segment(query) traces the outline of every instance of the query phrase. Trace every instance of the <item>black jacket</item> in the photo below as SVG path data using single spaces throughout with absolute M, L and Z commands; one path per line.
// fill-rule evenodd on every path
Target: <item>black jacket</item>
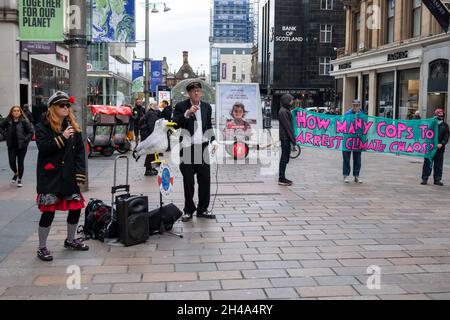
M 286 108 L 282 106 L 279 111 L 278 115 L 279 119 L 279 139 L 282 140 L 287 140 L 295 144 L 296 143 L 294 135 L 293 122 L 293 120 L 291 112 Z
M 18 148 L 19 149 L 27 148 L 30 141 L 31 141 L 33 134 L 33 128 L 29 121 L 22 117 L 18 121 L 16 128 L 16 133 Z M 14 124 L 12 119 L 5 118 L 0 126 L 0 131 L 6 138 L 8 148 L 11 148 L 13 143 L 13 136 L 12 138 Z
M 438 127 L 438 143 L 443 145 L 443 147 L 439 150 L 445 151 L 445 147 L 449 140 L 450 134 L 449 126 L 444 120 Z
M 171 121 L 172 119 L 172 113 L 173 109 L 172 106 L 166 106 L 161 112 L 160 117 L 165 119 L 166 120 Z
M 50 193 L 57 194 L 61 194 L 62 196 L 75 194 L 81 192 L 76 182 L 85 182 L 85 150 L 81 133 L 75 133 L 73 137 L 65 140 L 64 136 L 53 131 L 46 119 L 36 126 L 36 141 L 38 148 L 37 175 L 37 194 L 43 194 Z M 67 125 L 62 127 L 64 131 Z
M 194 113 L 190 118 L 186 118 L 185 115 L 186 112 L 191 106 L 190 98 L 186 100 L 178 103 L 175 107 L 173 115 L 173 121 L 177 124 L 176 128 L 186 129 L 192 137 L 194 134 L 195 125 L 197 120 Z M 202 122 L 202 131 L 204 135 L 206 134 L 205 138 L 210 142 L 214 141 L 215 137 L 212 126 L 212 109 L 210 105 L 205 102 L 201 102 L 200 106 L 201 110 Z M 180 137 L 180 143 L 183 138 L 183 133 Z
M 137 106 L 137 105 L 133 108 L 132 112 L 133 112 L 132 118 L 134 122 L 135 128 L 139 128 L 141 119 L 145 114 L 145 108 L 142 106 Z
M 143 141 L 149 136 L 152 134 L 156 122 L 160 117 L 160 112 L 156 110 L 151 109 L 146 112 L 146 113 L 143 119 L 143 123 L 140 129 L 141 131 L 141 140 Z

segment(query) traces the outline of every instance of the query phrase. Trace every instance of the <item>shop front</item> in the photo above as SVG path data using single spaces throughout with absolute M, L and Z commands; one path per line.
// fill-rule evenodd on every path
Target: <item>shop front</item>
M 450 112 L 450 102 L 448 96 L 450 86 L 449 75 L 450 41 L 442 41 L 450 37 L 441 35 L 434 39 L 413 41 L 409 44 L 393 46 L 362 54 L 355 54 L 332 61 L 333 67 L 332 75 L 336 77 L 336 104 L 342 104 L 345 110 L 349 108 L 353 99 L 359 99 L 362 103 L 362 107 L 368 115 L 404 120 L 412 119 L 417 110 L 422 118 L 432 118 L 435 109 L 442 108 Z
M 89 105 L 118 105 L 131 104 L 132 94 L 132 82 L 125 78 L 111 72 L 92 71 L 94 72 L 88 72 L 87 86 L 88 84 L 87 93 L 87 100 Z

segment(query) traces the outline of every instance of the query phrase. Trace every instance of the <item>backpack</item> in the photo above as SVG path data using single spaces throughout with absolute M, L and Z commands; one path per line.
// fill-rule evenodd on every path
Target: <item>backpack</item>
M 85 218 L 84 225 L 79 227 L 77 233 L 83 233 L 86 239 L 95 239 L 99 240 L 103 242 L 105 238 L 118 238 L 118 231 L 116 219 L 111 220 L 111 206 L 106 205 L 102 200 L 96 199 L 90 199 L 85 209 Z

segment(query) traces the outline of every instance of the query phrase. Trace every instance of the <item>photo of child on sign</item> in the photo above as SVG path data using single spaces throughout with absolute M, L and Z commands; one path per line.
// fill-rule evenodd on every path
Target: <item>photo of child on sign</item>
M 231 119 L 227 120 L 224 130 L 224 136 L 226 140 L 231 140 L 235 139 L 240 140 L 245 139 L 245 137 L 251 137 L 252 133 L 252 129 L 250 123 L 244 119 L 247 112 L 245 108 L 244 104 L 240 103 L 241 102 L 236 102 L 232 107 L 230 113 Z
M 239 84 L 217 83 L 216 106 L 217 119 L 216 123 L 217 129 L 221 134 L 219 135 L 222 140 L 227 142 L 240 141 L 246 141 L 251 142 L 256 139 L 256 134 L 261 117 L 260 112 L 260 106 L 259 87 L 254 84 Z

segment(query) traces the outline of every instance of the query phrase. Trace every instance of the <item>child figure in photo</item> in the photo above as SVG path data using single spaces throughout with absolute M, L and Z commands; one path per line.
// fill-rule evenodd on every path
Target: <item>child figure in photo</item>
M 224 131 L 224 135 L 226 140 L 231 140 L 248 137 L 252 136 L 252 131 L 251 126 L 244 118 L 247 112 L 244 105 L 240 102 L 236 102 L 233 106 L 230 114 L 233 119 L 227 121 Z

